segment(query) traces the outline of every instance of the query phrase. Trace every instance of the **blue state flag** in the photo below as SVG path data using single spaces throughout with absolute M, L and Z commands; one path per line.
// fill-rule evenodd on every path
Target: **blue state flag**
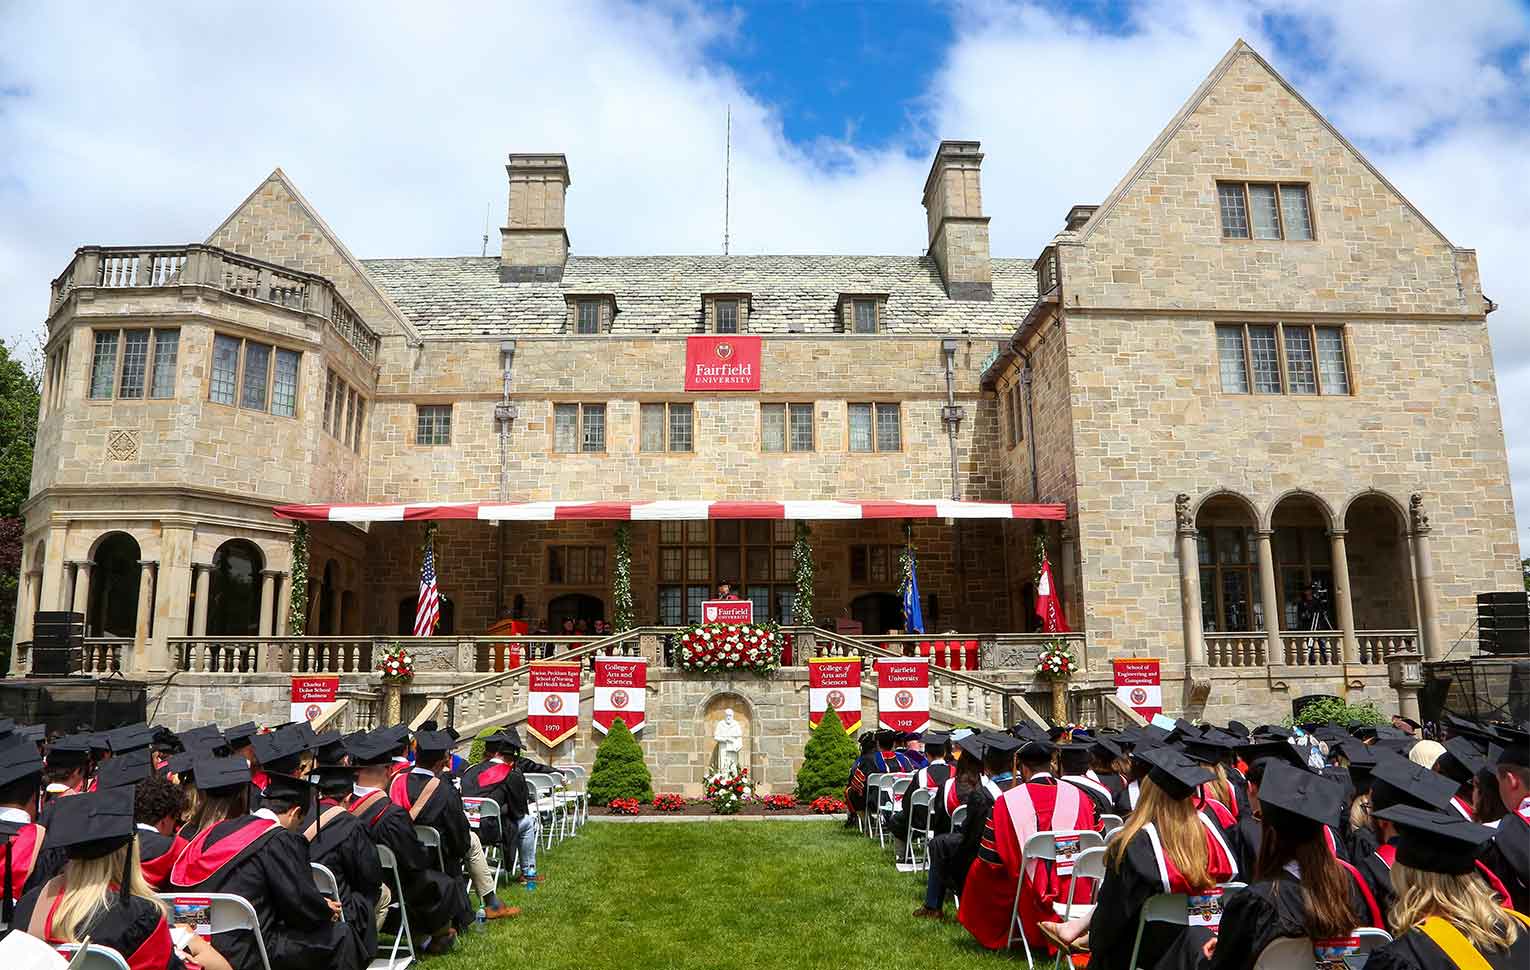
M 911 556 L 909 575 L 902 591 L 903 595 L 902 609 L 904 621 L 905 632 L 924 634 L 925 630 L 917 578 L 917 560 Z

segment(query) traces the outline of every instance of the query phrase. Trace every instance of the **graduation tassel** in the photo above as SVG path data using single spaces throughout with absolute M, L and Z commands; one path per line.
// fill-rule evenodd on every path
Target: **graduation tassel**
M 13 838 L 7 838 L 5 846 L 4 900 L 0 905 L 0 919 L 8 930 L 12 927 L 14 911 L 14 900 L 12 862 L 12 850 Z
M 137 841 L 136 830 L 127 844 L 127 848 L 122 879 L 119 885 L 118 902 L 130 894 L 130 878 L 134 852 Z

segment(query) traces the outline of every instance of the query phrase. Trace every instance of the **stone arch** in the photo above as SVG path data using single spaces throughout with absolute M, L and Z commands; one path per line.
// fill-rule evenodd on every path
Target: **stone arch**
M 1339 529 L 1333 508 L 1326 500 L 1306 489 L 1291 489 L 1281 494 L 1269 507 L 1263 528 L 1269 531 L 1280 629 L 1289 630 L 1338 630 L 1338 606 L 1336 599 L 1331 534 Z
M 563 632 L 561 628 L 564 620 L 585 621 L 587 632 L 593 630 L 594 620 L 605 620 L 606 614 L 605 602 L 599 597 L 586 593 L 573 592 L 564 594 L 551 599 L 547 605 L 547 621 L 549 634 L 559 635 Z
M 257 544 L 247 539 L 235 538 L 220 544 L 213 557 L 207 616 L 207 631 L 208 635 L 253 636 L 258 634 L 261 606 L 261 573 L 265 565 L 265 556 Z
M 92 544 L 89 555 L 90 569 L 88 602 L 75 607 L 86 616 L 86 628 L 90 635 L 124 637 L 133 637 L 136 632 L 140 571 L 141 547 L 135 536 L 125 531 L 115 530 L 99 535 Z
M 725 709 L 734 709 L 735 719 L 743 724 L 743 747 L 740 753 L 740 767 L 749 768 L 756 785 L 762 782 L 755 764 L 755 753 L 760 749 L 757 724 L 759 724 L 755 702 L 744 692 L 730 686 L 716 688 L 710 691 L 697 707 L 694 721 L 698 727 L 700 750 L 704 753 L 701 782 L 705 782 L 715 765 L 717 756 L 716 743 L 713 739 L 717 722 L 723 718 Z
M 1365 500 L 1376 500 L 1388 506 L 1395 516 L 1399 535 L 1405 536 L 1409 528 L 1409 515 L 1406 505 L 1387 492 L 1379 489 L 1371 488 L 1357 493 L 1346 499 L 1340 509 L 1336 521 L 1342 524 L 1347 523 L 1350 510 L 1355 505 Z M 1347 529 L 1347 524 L 1341 526 Z
M 1329 502 L 1310 490 L 1301 488 L 1293 488 L 1283 492 L 1271 502 L 1260 519 L 1260 529 L 1267 531 L 1273 530 L 1276 512 L 1282 505 L 1294 499 L 1308 501 L 1321 510 L 1327 521 L 1327 527 L 1331 529 L 1342 528 L 1339 524 L 1342 520 L 1336 515 L 1333 507 Z
M 1191 505 L 1191 516 L 1198 519 L 1202 510 L 1207 504 L 1217 500 L 1225 500 L 1242 505 L 1247 512 L 1251 523 L 1256 525 L 1260 520 L 1259 510 L 1255 502 L 1247 496 L 1240 492 L 1230 488 L 1219 487 L 1205 493 Z
M 1246 496 L 1230 489 L 1218 489 L 1205 495 L 1195 504 L 1192 519 L 1196 533 L 1196 569 L 1201 607 L 1200 625 L 1203 633 L 1235 633 L 1264 629 L 1264 611 L 1259 589 L 1258 545 L 1255 534 L 1259 520 L 1257 506 Z
M 1354 495 L 1343 507 L 1343 522 L 1350 588 L 1351 610 L 1357 630 L 1404 630 L 1416 627 L 1416 602 L 1407 529 L 1408 518 L 1403 506 L 1390 495 L 1375 489 Z

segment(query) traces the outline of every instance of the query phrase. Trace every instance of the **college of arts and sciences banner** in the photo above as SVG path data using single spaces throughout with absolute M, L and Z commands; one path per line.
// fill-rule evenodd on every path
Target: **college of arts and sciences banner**
M 327 713 L 338 703 L 339 675 L 304 675 L 291 677 L 291 721 L 313 721 Z
M 691 336 L 687 338 L 685 364 L 685 391 L 759 391 L 761 387 L 761 336 L 723 335 L 719 336 Z
M 574 734 L 578 729 L 581 664 L 577 662 L 551 661 L 533 661 L 528 672 L 528 703 L 527 726 L 528 732 L 551 748 Z
M 620 717 L 632 733 L 637 734 L 644 727 L 647 678 L 647 660 L 642 658 L 595 656 L 593 717 L 594 727 L 603 734 L 608 733 L 614 720 Z
M 854 733 L 862 724 L 861 703 L 861 660 L 855 657 L 842 658 L 810 658 L 808 662 L 810 678 L 810 704 L 809 715 L 810 725 L 816 729 L 827 709 L 835 709 L 847 732 Z
M 878 721 L 880 729 L 916 733 L 926 730 L 930 724 L 929 658 L 879 658 L 875 660 L 878 683 Z
M 1161 661 L 1155 658 L 1118 658 L 1112 660 L 1117 698 L 1144 718 L 1151 719 L 1162 712 Z

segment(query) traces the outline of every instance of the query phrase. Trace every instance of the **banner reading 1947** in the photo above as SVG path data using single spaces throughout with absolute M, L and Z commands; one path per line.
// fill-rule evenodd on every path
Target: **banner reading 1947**
M 620 717 L 631 732 L 638 733 L 644 727 L 647 678 L 647 660 L 642 658 L 595 656 L 593 726 L 602 733 L 608 733 L 614 720 Z
M 577 662 L 533 661 L 528 672 L 528 703 L 527 730 L 549 747 L 555 746 L 574 734 L 578 727 L 581 664 Z
M 861 662 L 859 658 L 809 658 L 810 686 L 810 724 L 816 728 L 828 709 L 834 709 L 847 732 L 856 732 L 862 723 L 861 704 Z

